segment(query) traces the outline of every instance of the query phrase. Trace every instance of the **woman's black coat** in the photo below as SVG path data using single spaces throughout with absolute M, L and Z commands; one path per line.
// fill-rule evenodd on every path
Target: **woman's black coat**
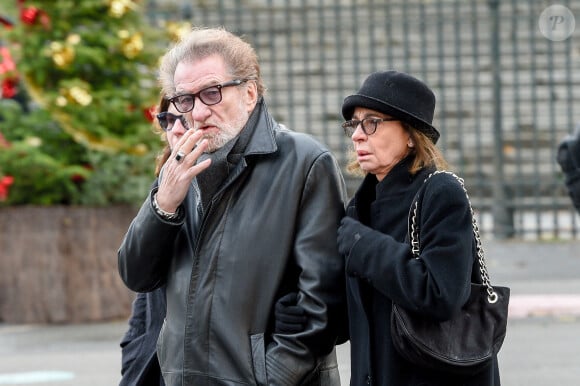
M 441 386 L 478 385 L 495 386 L 500 385 L 496 359 L 489 369 L 468 378 L 458 378 L 451 375 L 418 368 L 409 363 L 396 353 L 391 340 L 390 320 L 393 301 L 406 308 L 432 318 L 447 319 L 465 303 L 469 294 L 475 251 L 471 213 L 468 200 L 461 186 L 453 176 L 441 173 L 433 176 L 419 195 L 419 217 L 421 250 L 420 259 L 413 259 L 408 239 L 408 215 L 410 206 L 416 194 L 423 185 L 423 181 L 435 169 L 424 169 L 412 176 L 408 170 L 409 158 L 399 163 L 379 184 L 374 175 L 368 175 L 347 207 L 347 215 L 361 222 L 350 221 L 350 228 L 359 236 L 346 257 L 347 291 L 351 353 L 351 386 L 368 385 L 401 386 L 420 385 Z
M 156 351 L 157 340 L 166 314 L 166 300 L 164 286 L 148 293 L 137 293 L 132 306 L 132 314 L 129 320 L 129 327 L 122 339 L 120 344 L 122 351 L 122 367 L 121 371 L 122 377 L 119 386 L 164 386 Z

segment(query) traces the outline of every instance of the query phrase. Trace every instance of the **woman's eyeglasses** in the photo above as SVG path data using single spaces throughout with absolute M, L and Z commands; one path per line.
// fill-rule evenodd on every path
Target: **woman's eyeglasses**
M 196 97 L 203 103 L 208 106 L 216 105 L 222 101 L 222 88 L 234 86 L 237 86 L 249 80 L 247 79 L 237 79 L 220 84 L 208 87 L 199 91 L 198 93 L 192 94 L 184 94 L 176 96 L 170 99 L 169 100 L 179 112 L 184 113 L 192 111 L 194 107 Z
M 391 117 L 385 118 L 374 118 L 370 117 L 362 120 L 358 120 L 354 119 L 345 121 L 342 125 L 344 132 L 347 137 L 351 138 L 354 133 L 359 125 L 360 124 L 363 132 L 368 136 L 375 134 L 378 124 L 385 121 L 398 121 L 399 119 Z
M 160 126 L 165 131 L 171 131 L 177 120 L 179 120 L 184 128 L 187 130 L 189 129 L 187 122 L 184 115 L 175 115 L 169 112 L 161 112 L 156 116 Z

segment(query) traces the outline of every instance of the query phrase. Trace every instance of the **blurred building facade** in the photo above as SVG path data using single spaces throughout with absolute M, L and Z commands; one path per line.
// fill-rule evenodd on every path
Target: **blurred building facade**
M 559 8 L 553 8 L 552 2 L 529 0 L 223 0 L 147 0 L 149 21 L 156 27 L 169 20 L 187 20 L 195 26 L 223 26 L 246 37 L 257 49 L 268 89 L 266 100 L 275 117 L 291 129 L 312 134 L 329 146 L 343 166 L 348 162 L 350 142 L 342 133 L 340 107 L 345 96 L 355 91 L 369 72 L 391 69 L 408 72 L 425 81 L 435 90 L 437 97 L 435 124 L 442 134 L 439 144 L 455 172 L 463 176 L 478 218 L 482 234 L 488 237 L 534 239 L 579 239 L 580 221 L 567 194 L 556 158 L 557 144 L 580 123 L 580 105 L 574 102 L 580 82 L 579 33 L 574 16 L 580 17 L 580 0 L 559 1 Z M 345 174 L 351 194 L 360 180 Z

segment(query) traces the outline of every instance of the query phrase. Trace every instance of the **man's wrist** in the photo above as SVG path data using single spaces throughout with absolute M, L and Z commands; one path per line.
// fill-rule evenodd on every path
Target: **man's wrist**
M 179 207 L 175 212 L 168 212 L 160 208 L 160 207 L 157 201 L 157 192 L 155 192 L 152 198 L 152 204 L 155 211 L 162 219 L 169 221 L 173 221 L 177 220 L 180 216 L 180 211 Z

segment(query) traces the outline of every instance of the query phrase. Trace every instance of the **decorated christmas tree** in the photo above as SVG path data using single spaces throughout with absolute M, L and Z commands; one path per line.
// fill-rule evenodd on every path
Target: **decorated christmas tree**
M 163 51 L 176 35 L 176 28 L 154 28 L 146 22 L 143 0 L 0 0 L 0 12 L 4 21 L 0 29 L 0 79 L 3 89 L 3 97 L 0 101 L 0 184 L 5 178 L 4 196 L 0 195 L 0 204 L 8 205 L 27 204 L 78 204 L 101 205 L 136 202 L 141 200 L 153 177 L 154 158 L 163 146 L 153 130 L 152 113 L 159 99 L 159 89 L 156 79 L 156 68 Z

